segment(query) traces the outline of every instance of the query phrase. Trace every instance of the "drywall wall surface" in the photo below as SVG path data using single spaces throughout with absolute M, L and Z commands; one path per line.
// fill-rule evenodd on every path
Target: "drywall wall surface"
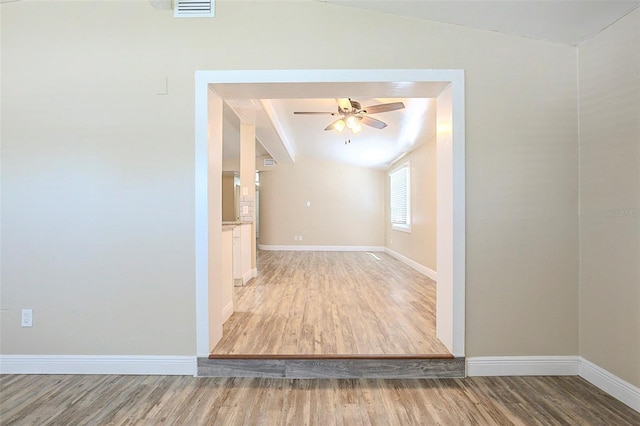
M 235 179 L 233 175 L 228 174 L 222 176 L 222 221 L 235 221 L 239 219 L 236 215 L 236 194 L 235 185 L 234 181 Z
M 145 1 L 91 2 L 19 2 L 1 4 L 2 154 L 2 316 L 0 352 L 8 354 L 195 354 L 194 203 L 194 71 L 248 69 L 463 69 L 465 73 L 466 115 L 466 356 L 577 354 L 577 94 L 575 49 L 568 46 L 315 2 L 217 2 L 215 19 L 174 19 L 170 11 L 157 11 Z M 20 308 L 34 308 L 34 328 L 20 328 Z M 344 41 L 344 28 L 355 28 L 361 42 L 356 49 Z M 371 242 L 383 245 L 383 226 Z
M 390 166 L 385 173 L 385 246 L 390 249 L 432 270 L 436 271 L 436 181 L 436 138 L 431 138 L 416 149 Z M 388 173 L 405 163 L 409 163 L 410 167 L 411 197 L 411 233 L 392 229 L 390 220 L 389 183 Z
M 2 69 L 2 289 L 1 352 L 7 354 L 140 355 L 190 355 L 195 353 L 194 221 L 194 106 L 192 65 L 182 66 L 171 58 L 173 49 L 156 39 L 163 25 L 143 8 L 130 3 L 116 5 L 66 2 L 2 3 Z M 33 308 L 33 328 L 20 328 L 20 308 Z M 166 94 L 166 77 L 171 83 Z
M 580 148 L 580 355 L 590 361 L 636 386 L 640 385 L 640 249 L 640 11 L 637 10 L 579 47 Z
M 298 158 L 294 164 L 281 164 L 270 171 L 263 171 L 260 175 L 260 245 L 311 246 L 382 247 L 384 243 L 384 203 L 384 171 L 348 165 L 332 161 Z

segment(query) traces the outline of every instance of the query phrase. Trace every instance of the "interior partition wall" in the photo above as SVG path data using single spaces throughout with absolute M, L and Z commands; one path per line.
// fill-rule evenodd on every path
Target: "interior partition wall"
M 196 308 L 196 347 L 198 357 L 207 357 L 222 335 L 222 317 L 218 313 L 216 290 L 221 284 L 221 239 L 222 131 L 222 106 L 225 96 L 211 89 L 217 86 L 224 87 L 227 98 L 233 91 L 243 98 L 255 87 L 280 87 L 304 91 L 321 83 L 378 84 L 381 89 L 397 87 L 400 82 L 406 97 L 434 97 L 433 93 L 424 92 L 429 83 L 446 83 L 446 88 L 434 96 L 438 98 L 436 130 L 438 163 L 438 192 L 437 305 L 436 320 L 438 337 L 455 357 L 464 357 L 465 353 L 465 137 L 464 70 L 355 70 L 263 70 L 197 71 L 195 77 L 195 174 Z M 397 92 L 379 93 L 380 97 L 399 97 Z M 252 93 L 252 98 L 262 98 L 261 93 Z

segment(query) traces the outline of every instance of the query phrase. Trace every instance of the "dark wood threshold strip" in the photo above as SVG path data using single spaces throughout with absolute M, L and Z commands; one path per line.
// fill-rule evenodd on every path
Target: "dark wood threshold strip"
M 207 359 L 217 359 L 232 360 L 236 359 L 249 360 L 418 360 L 441 359 L 454 359 L 454 356 L 450 354 L 314 354 L 223 354 L 210 354 Z
M 198 368 L 197 375 L 203 377 L 262 377 L 300 379 L 344 378 L 371 378 L 390 379 L 413 378 L 446 378 L 465 377 L 465 359 L 452 357 L 448 354 L 388 355 L 380 354 L 373 355 L 335 354 L 310 355 L 278 354 L 260 355 L 251 354 L 217 355 L 206 358 L 198 358 Z

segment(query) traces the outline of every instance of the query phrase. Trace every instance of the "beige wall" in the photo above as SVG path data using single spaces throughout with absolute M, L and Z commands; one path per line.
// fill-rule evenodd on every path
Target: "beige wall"
M 222 179 L 222 221 L 234 221 L 238 220 L 235 210 L 235 190 L 234 175 L 227 175 L 223 174 Z
M 568 46 L 315 2 L 218 2 L 215 19 L 174 19 L 170 12 L 155 11 L 147 2 L 19 2 L 2 4 L 1 30 L 2 70 L 2 249 L 1 352 L 8 354 L 195 354 L 194 213 L 194 70 L 209 69 L 457 68 L 466 70 L 466 261 L 466 344 L 468 356 L 523 355 L 574 355 L 578 352 L 577 261 L 577 118 L 576 49 Z M 357 28 L 359 39 L 368 40 L 356 49 L 344 41 L 344 28 Z M 19 327 L 19 309 L 33 307 L 34 328 Z M 170 91 L 163 94 L 167 77 Z
M 580 129 L 580 226 L 581 248 L 580 273 L 580 355 L 635 385 L 640 387 L 640 128 L 640 9 L 625 18 L 579 47 Z
M 269 171 L 260 172 L 260 245 L 349 246 L 384 246 L 384 203 L 384 171 L 357 167 L 330 161 L 324 161 L 305 158 L 298 158 L 295 164 L 282 164 Z M 302 235 L 303 241 L 294 241 L 294 235 Z M 305 205 L 309 200 L 310 206 Z
M 392 165 L 385 173 L 385 246 L 390 249 L 436 272 L 436 147 L 436 141 L 435 136 Z M 406 162 L 410 162 L 411 198 L 411 233 L 391 229 L 390 221 L 389 194 L 389 181 L 387 173 Z

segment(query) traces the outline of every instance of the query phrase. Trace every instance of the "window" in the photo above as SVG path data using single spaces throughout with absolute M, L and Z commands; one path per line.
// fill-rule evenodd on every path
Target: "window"
M 410 228 L 411 222 L 410 218 L 411 214 L 410 203 L 410 163 L 406 163 L 389 173 L 390 183 L 390 212 L 392 228 L 395 229 L 410 232 Z

